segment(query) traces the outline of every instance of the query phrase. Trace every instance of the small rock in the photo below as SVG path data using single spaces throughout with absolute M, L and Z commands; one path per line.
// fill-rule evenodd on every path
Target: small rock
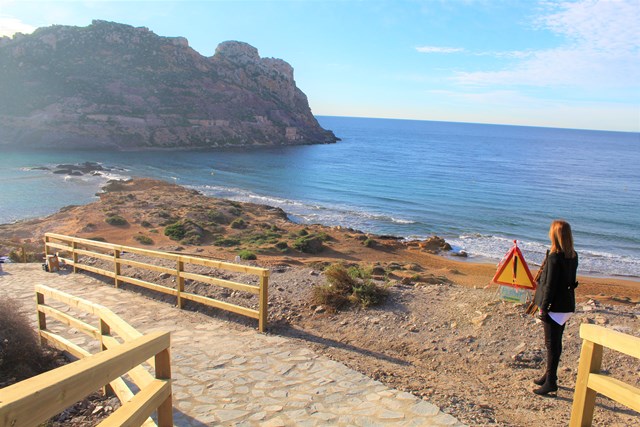
M 316 313 L 324 313 L 326 311 L 325 307 L 321 305 L 321 306 L 316 307 L 314 311 Z
M 596 324 L 603 325 L 604 325 L 608 324 L 608 320 L 604 317 L 602 316 L 597 316 L 595 319 Z

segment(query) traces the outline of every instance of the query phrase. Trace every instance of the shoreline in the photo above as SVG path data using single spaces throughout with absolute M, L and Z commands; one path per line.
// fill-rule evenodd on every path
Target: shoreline
M 325 226 L 317 224 L 299 224 L 291 221 L 282 209 L 253 203 L 232 201 L 203 195 L 201 192 L 166 181 L 144 178 L 135 178 L 129 181 L 114 181 L 104 187 L 104 192 L 98 194 L 99 200 L 82 205 L 68 206 L 47 217 L 21 220 L 14 223 L 0 225 L 0 245 L 3 241 L 29 245 L 36 254 L 41 252 L 41 239 L 45 232 L 53 232 L 87 238 L 101 238 L 118 244 L 201 255 L 233 260 L 241 249 L 256 253 L 258 263 L 268 266 L 284 264 L 295 265 L 325 264 L 338 262 L 387 267 L 397 265 L 402 266 L 393 275 L 399 280 L 419 282 L 445 276 L 451 282 L 470 287 L 490 287 L 497 263 L 453 256 L 439 249 L 440 240 L 434 240 L 434 246 L 426 247 L 427 241 L 405 241 L 394 236 L 377 235 L 339 226 Z M 631 300 L 640 299 L 640 279 L 632 277 L 615 277 L 600 275 L 578 275 L 584 295 L 597 295 L 628 296 Z M 190 225 L 194 244 L 172 240 L 163 233 L 168 224 L 182 221 Z M 318 244 L 323 249 L 315 253 L 304 252 L 294 248 L 298 241 L 308 239 L 303 236 L 325 236 L 326 240 Z M 114 226 L 106 222 L 108 215 L 117 215 L 126 219 L 126 225 Z M 236 227 L 231 223 L 240 218 L 243 225 Z M 537 269 L 533 264 L 529 267 L 534 275 Z M 136 239 L 152 241 L 150 246 Z M 8 252 L 9 248 L 0 246 L 0 250 Z M 278 242 L 284 249 L 275 248 Z
M 294 191 L 284 196 L 274 193 L 255 190 L 250 186 L 228 186 L 223 183 L 210 185 L 200 180 L 191 180 L 178 173 L 176 177 L 162 177 L 166 182 L 175 183 L 210 196 L 243 202 L 260 203 L 285 209 L 291 220 L 300 224 L 319 223 L 328 227 L 336 226 L 351 227 L 367 233 L 379 235 L 392 235 L 409 241 L 427 239 L 433 233 L 438 233 L 457 250 L 465 251 L 473 262 L 497 264 L 510 248 L 513 237 L 518 237 L 518 243 L 532 267 L 541 262 L 548 244 L 539 240 L 538 227 L 514 234 L 509 228 L 503 229 L 505 237 L 498 231 L 487 231 L 481 225 L 479 229 L 471 218 L 466 222 L 439 222 L 437 217 L 405 217 L 391 205 L 379 204 L 378 208 L 334 205 L 329 201 L 315 203 L 307 201 Z M 85 204 L 93 202 L 101 188 L 110 179 L 126 179 L 136 171 L 143 176 L 155 174 L 136 164 L 123 165 L 110 157 L 86 160 L 75 159 L 58 159 L 39 166 L 29 165 L 29 169 L 38 169 L 46 165 L 48 172 L 38 174 L 33 197 L 48 197 L 38 188 L 57 187 L 64 193 L 64 201 L 56 199 L 60 203 L 44 203 L 35 207 L 32 202 L 23 203 L 18 200 L 6 211 L 8 223 L 41 218 L 55 213 L 55 209 L 79 203 Z M 631 280 L 640 280 L 638 257 L 632 257 L 616 244 L 595 246 L 587 238 L 583 243 L 579 273 L 595 277 L 627 278 Z M 85 169 L 89 165 L 97 165 L 99 170 L 76 177 L 76 169 Z M 60 166 L 72 168 L 74 174 L 65 176 L 59 173 Z M 410 218 L 409 225 L 397 224 L 396 218 Z M 24 206 L 31 212 L 33 216 L 24 219 Z M 31 194 L 29 188 L 24 188 L 25 194 Z M 40 184 L 41 180 L 50 181 Z

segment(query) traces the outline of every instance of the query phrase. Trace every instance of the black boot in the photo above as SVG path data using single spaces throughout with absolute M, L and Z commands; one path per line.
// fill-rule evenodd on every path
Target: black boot
M 543 385 L 539 388 L 532 390 L 535 394 L 543 396 L 547 395 L 550 393 L 557 394 L 558 387 L 557 384 L 557 378 L 551 377 L 549 375 Z
M 533 380 L 534 384 L 541 386 L 546 382 L 547 376 L 548 375 L 546 371 L 540 378 L 536 379 Z

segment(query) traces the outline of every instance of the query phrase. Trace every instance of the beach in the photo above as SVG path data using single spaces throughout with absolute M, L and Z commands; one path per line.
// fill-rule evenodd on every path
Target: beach
M 568 325 L 560 375 L 561 392 L 557 400 L 534 398 L 531 381 L 543 369 L 544 349 L 541 327 L 517 304 L 502 302 L 496 298 L 496 286 L 491 284 L 496 264 L 478 264 L 451 257 L 439 249 L 442 240 L 413 241 L 365 233 L 350 228 L 294 223 L 279 208 L 208 197 L 194 190 L 149 178 L 111 184 L 100 200 L 86 205 L 68 207 L 49 217 L 0 225 L 0 241 L 26 246 L 28 251 L 42 251 L 42 235 L 51 232 L 108 241 L 112 243 L 236 261 L 240 250 L 253 252 L 258 259 L 249 262 L 271 269 L 269 332 L 301 341 L 321 353 L 386 384 L 430 400 L 464 422 L 474 425 L 536 425 L 551 418 L 553 426 L 567 424 L 580 347 L 578 332 L 580 323 L 595 323 L 638 336 L 640 285 L 637 281 L 599 277 L 579 277 L 578 312 Z M 366 310 L 357 308 L 335 312 L 311 302 L 311 289 L 326 282 L 322 269 L 337 262 L 384 272 L 379 282 L 388 287 L 389 297 L 384 304 Z M 630 425 L 637 415 L 607 400 L 596 409 L 595 423 L 605 425 Z M 605 359 L 605 368 L 627 382 L 635 382 L 636 360 L 616 355 Z M 193 223 L 190 243 L 171 240 L 163 231 L 177 221 Z M 321 251 L 308 253 L 293 248 L 298 238 L 321 236 Z M 122 217 L 120 224 L 108 224 L 108 218 Z M 211 316 L 228 316 L 212 310 Z

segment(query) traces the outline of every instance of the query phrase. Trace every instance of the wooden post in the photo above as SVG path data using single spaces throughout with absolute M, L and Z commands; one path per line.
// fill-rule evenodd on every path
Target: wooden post
M 582 346 L 575 389 L 570 422 L 569 427 L 587 426 L 591 426 L 595 405 L 596 395 L 596 391 L 592 390 L 587 387 L 590 373 L 600 373 L 603 350 L 603 346 L 585 339 Z
M 100 326 L 100 330 L 101 338 L 100 336 L 101 346 L 101 351 L 107 350 L 107 346 L 104 343 L 103 336 L 110 336 L 110 327 L 101 317 L 99 320 Z M 106 396 L 115 394 L 113 388 L 108 384 L 103 385 L 103 394 Z
M 184 262 L 178 259 L 177 264 L 176 271 L 177 293 L 177 305 L 179 309 L 183 309 L 183 302 L 181 294 L 184 290 L 184 279 L 181 274 L 184 270 Z
M 27 262 L 26 254 L 24 246 L 21 246 L 21 252 L 22 262 L 25 263 Z
M 169 348 L 167 348 L 155 355 L 155 375 L 157 379 L 171 380 L 171 365 Z M 172 393 L 165 399 L 166 400 L 157 407 L 158 427 L 173 427 L 173 418 Z
M 119 288 L 119 277 L 121 273 L 121 266 L 119 262 L 118 261 L 121 255 L 120 250 L 116 249 L 114 249 L 114 273 L 115 275 L 114 280 L 114 284 L 115 288 Z
M 71 242 L 72 250 L 73 270 L 74 273 L 77 273 L 78 269 L 77 268 L 78 259 L 78 255 L 76 252 L 77 247 L 77 243 L 74 241 Z
M 38 310 L 38 309 L 40 305 L 45 303 L 44 296 L 44 295 L 38 292 L 36 292 L 36 306 L 38 317 L 38 323 L 39 331 L 47 330 L 46 325 L 46 317 L 45 313 L 42 312 Z M 40 343 L 42 346 L 43 342 L 42 337 L 40 333 L 38 335 L 39 337 Z
M 268 292 L 269 272 L 267 271 L 264 275 L 260 277 L 260 283 L 259 306 L 259 332 L 266 332 L 268 313 Z
M 50 240 L 48 236 L 45 235 L 44 241 L 45 243 L 45 263 L 46 261 L 47 255 L 49 255 L 49 248 L 48 244 Z

